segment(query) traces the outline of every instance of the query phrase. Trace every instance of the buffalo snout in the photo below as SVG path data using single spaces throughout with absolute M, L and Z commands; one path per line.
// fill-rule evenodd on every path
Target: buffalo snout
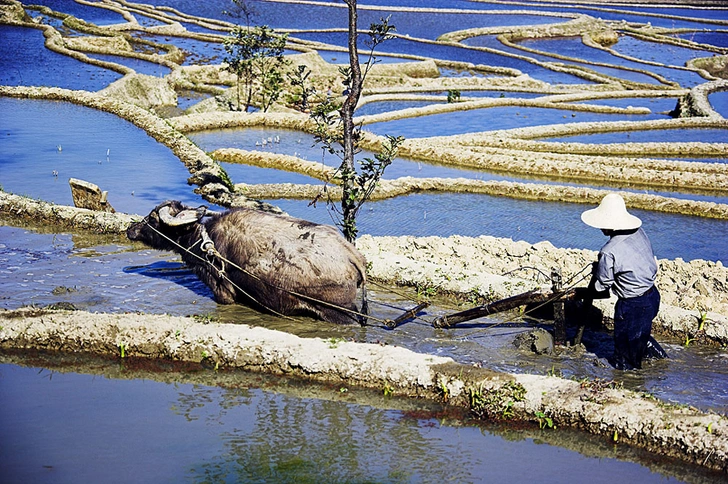
M 134 241 L 140 240 L 143 226 L 143 222 L 135 222 L 130 224 L 126 231 L 127 238 Z

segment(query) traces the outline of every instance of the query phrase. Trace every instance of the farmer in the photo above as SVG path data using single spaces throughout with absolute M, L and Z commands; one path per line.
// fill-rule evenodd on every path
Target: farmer
M 585 299 L 609 297 L 609 289 L 618 297 L 614 313 L 614 367 L 621 370 L 640 369 L 645 357 L 664 358 L 668 356 L 651 335 L 652 321 L 659 311 L 660 295 L 654 284 L 657 272 L 657 263 L 648 237 L 641 228 L 641 220 L 627 212 L 623 198 L 617 194 L 613 193 L 605 196 L 597 208 L 583 212 L 580 219 L 589 226 L 600 229 L 610 239 L 600 250 Z

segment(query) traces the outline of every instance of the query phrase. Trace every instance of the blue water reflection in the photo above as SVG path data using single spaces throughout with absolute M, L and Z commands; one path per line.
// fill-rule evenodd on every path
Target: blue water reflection
M 325 152 L 320 145 L 316 144 L 313 135 L 292 130 L 253 127 L 247 128 L 200 131 L 187 134 L 189 138 L 204 150 L 209 152 L 222 148 L 234 148 L 295 156 L 304 160 L 318 162 L 329 168 L 337 168 L 341 162 L 339 158 Z M 573 186 L 588 186 L 607 190 L 608 186 L 551 180 L 542 178 L 493 173 L 481 170 L 398 157 L 386 169 L 383 175 L 383 179 L 394 179 L 402 177 L 427 178 L 463 178 L 475 180 L 494 181 L 532 182 Z M 323 185 L 320 180 L 305 175 L 275 169 L 222 162 L 225 169 L 235 183 L 262 184 L 277 183 L 297 183 Z M 628 188 L 623 190 L 671 197 L 722 203 L 728 203 L 728 198 L 722 196 Z M 720 163 L 728 161 L 722 158 L 701 159 L 682 159 L 686 161 L 715 162 Z M 372 158 L 374 154 L 363 149 L 354 159 Z M 261 144 L 265 138 L 266 146 Z M 269 143 L 268 139 L 275 140 Z
M 327 62 L 334 64 L 348 64 L 348 52 L 329 50 L 322 50 L 317 50 L 318 54 Z M 394 63 L 413 62 L 411 59 L 393 56 L 379 55 L 375 52 L 374 58 L 376 63 L 390 64 Z M 362 65 L 367 63 L 370 57 L 368 53 L 360 52 L 359 60 Z
M 600 99 L 595 99 L 578 102 L 584 104 L 602 105 L 622 108 L 635 107 L 645 107 L 651 110 L 652 115 L 647 115 L 644 119 L 650 119 L 669 118 L 671 113 L 676 107 L 678 102 L 677 98 L 662 97 L 656 98 L 641 98 L 622 98 Z
M 586 134 L 565 137 L 551 138 L 544 138 L 545 140 L 559 142 L 601 143 L 646 142 L 684 142 L 725 143 L 728 139 L 728 130 L 703 128 L 691 128 L 689 129 L 651 130 L 638 131 L 640 130 L 619 131 L 615 132 Z
M 43 86 L 94 91 L 100 90 L 122 77 L 119 73 L 92 65 L 52 51 L 44 47 L 44 36 L 41 30 L 30 28 L 0 25 L 0 84 L 14 86 Z
M 550 70 L 525 60 L 477 50 L 454 46 L 419 42 L 413 39 L 395 38 L 386 42 L 381 48 L 381 52 L 424 56 L 440 60 L 450 60 L 478 65 L 498 66 L 516 69 L 537 79 L 554 84 L 579 84 L 588 82 L 576 76 Z M 347 45 L 346 32 L 310 33 L 297 33 L 293 36 L 304 39 L 315 40 L 342 47 Z M 365 49 L 364 38 L 360 37 L 361 42 L 360 49 Z
M 589 449 L 583 453 L 559 446 L 559 440 L 534 438 L 535 431 L 501 430 L 478 426 L 454 425 L 427 416 L 428 406 L 406 406 L 404 410 L 391 410 L 375 401 L 371 406 L 335 396 L 331 388 L 296 389 L 296 382 L 240 374 L 224 381 L 203 377 L 195 379 L 163 369 L 175 383 L 163 383 L 145 373 L 135 377 L 131 363 L 121 367 L 94 361 L 92 375 L 9 364 L 0 365 L 0 386 L 4 411 L 0 417 L 0 428 L 5 438 L 1 441 L 6 482 L 126 482 L 132 473 L 136 482 L 324 482 L 480 482 L 486 475 L 488 482 L 512 482 L 516 474 L 520 480 L 543 482 L 544 473 L 553 467 L 571 470 L 558 481 L 567 484 L 588 481 L 593 484 L 603 484 L 630 479 L 644 484 L 678 482 L 666 469 L 630 462 L 637 456 L 624 450 L 597 457 L 592 454 L 600 445 L 566 430 L 558 430 L 572 448 Z M 684 467 L 678 475 L 689 472 L 708 483 L 708 472 Z
M 676 34 L 677 37 L 698 43 L 711 45 L 719 47 L 728 47 L 728 32 L 724 30 L 723 32 L 711 31 L 697 31 L 686 33 Z
M 416 95 L 429 96 L 441 96 L 440 100 L 393 100 L 369 102 L 356 109 L 355 116 L 361 116 L 372 115 L 412 108 L 416 108 L 438 103 L 447 103 L 448 92 L 444 91 L 430 92 L 415 93 Z M 472 90 L 460 90 L 461 101 L 467 98 L 482 98 L 486 97 L 497 98 L 517 98 L 530 99 L 543 96 L 543 93 L 514 92 L 504 91 Z
M 421 100 L 401 101 L 380 101 L 367 103 L 356 110 L 356 116 L 362 116 L 379 114 L 387 112 L 400 110 L 410 108 L 417 108 L 441 102 L 445 102 L 445 98 L 441 101 L 425 101 Z
M 98 8 L 84 3 L 80 3 L 73 0 L 34 0 L 31 2 L 25 2 L 28 4 L 45 6 L 55 11 L 69 14 L 75 17 L 100 26 L 125 23 L 127 22 L 120 13 L 106 8 Z
M 711 105 L 715 111 L 719 113 L 723 117 L 728 119 L 728 91 L 718 91 L 710 94 L 708 98 Z
M 162 77 L 171 73 L 171 69 L 163 65 L 131 57 L 115 55 L 101 54 L 87 54 L 92 58 L 99 60 L 123 65 L 132 69 L 139 74 L 148 75 L 158 77 Z
M 200 41 L 200 40 L 183 37 L 154 35 L 138 32 L 132 35 L 138 38 L 162 44 L 170 44 L 174 45 L 185 52 L 186 56 L 182 65 L 204 65 L 220 63 L 226 54 L 222 43 Z
M 420 117 L 401 119 L 364 125 L 364 129 L 379 135 L 405 136 L 407 138 L 442 136 L 543 125 L 583 122 L 636 120 L 647 119 L 642 115 L 630 115 L 572 111 L 567 108 L 561 109 L 507 106 L 496 107 L 429 115 Z
M 493 197 L 488 195 L 447 193 L 443 194 L 415 194 L 395 199 L 367 203 L 357 219 L 361 233 L 377 236 L 391 235 L 436 236 L 447 237 L 453 235 L 475 236 L 486 235 L 527 241 L 531 243 L 548 240 L 555 246 L 598 250 L 606 241 L 601 231 L 584 226 L 579 214 L 592 206 L 563 203 L 548 203 Z M 643 226 L 649 235 L 658 258 L 704 259 L 728 263 L 728 255 L 725 248 L 725 239 L 728 234 L 728 221 L 636 210 L 630 211 L 643 220 Z M 331 218 L 324 206 L 308 207 L 308 201 L 269 200 L 292 215 L 323 223 L 331 223 Z
M 686 66 L 689 60 L 701 57 L 708 57 L 713 54 L 706 51 L 646 41 L 629 36 L 623 36 L 613 48 L 616 52 L 650 62 L 656 62 L 670 66 Z M 659 74 L 672 81 L 677 82 L 684 87 L 691 87 L 708 81 L 698 73 L 693 71 L 672 69 L 659 66 L 643 65 L 642 68 Z
M 22 100 L 11 98 L 0 98 L 0 135 L 3 141 L 0 153 L 0 183 L 5 191 L 66 205 L 73 205 L 68 178 L 79 178 L 99 185 L 101 189 L 109 191 L 109 201 L 116 210 L 129 213 L 145 214 L 164 199 L 179 199 L 191 204 L 206 203 L 187 186 L 188 171 L 182 162 L 165 146 L 158 143 L 141 129 L 114 115 L 64 102 Z
M 577 59 L 651 72 L 662 76 L 670 81 L 676 82 L 684 87 L 690 87 L 706 81 L 700 75 L 694 72 L 649 65 L 624 59 L 613 55 L 607 51 L 590 47 L 583 44 L 581 37 L 539 39 L 520 42 L 522 46 L 546 52 L 556 53 Z M 669 65 L 683 65 L 688 59 L 705 55 L 704 51 L 680 48 L 641 41 L 629 36 L 621 36 L 619 42 L 612 48 L 617 52 L 637 58 Z M 624 69 L 618 69 L 580 63 L 574 63 L 606 74 L 636 82 L 653 83 L 660 83 L 657 79 L 642 73 Z M 677 48 L 683 55 L 684 61 L 679 60 Z M 641 45 L 635 46 L 635 41 Z

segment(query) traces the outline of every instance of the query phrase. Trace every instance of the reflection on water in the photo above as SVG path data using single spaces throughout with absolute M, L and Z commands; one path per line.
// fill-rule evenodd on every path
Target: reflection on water
M 556 142 L 602 143 L 620 143 L 631 142 L 636 143 L 667 142 L 665 141 L 686 143 L 691 142 L 716 143 L 724 143 L 728 138 L 728 130 L 721 129 L 699 128 L 685 128 L 683 129 L 672 129 L 650 130 L 638 131 L 640 130 L 619 131 L 604 133 L 593 133 L 562 137 L 554 138 L 542 138 L 545 140 Z M 727 160 L 723 160 L 719 162 L 724 162 Z
M 657 98 L 628 98 L 606 99 L 593 99 L 579 102 L 579 104 L 602 105 L 624 108 L 633 107 L 645 107 L 651 110 L 653 116 L 646 116 L 645 119 L 663 119 L 671 116 L 668 114 L 675 109 L 678 101 L 677 98 L 661 97 Z
M 446 101 L 444 97 L 441 101 L 428 101 L 422 100 L 400 101 L 383 101 L 371 102 L 364 105 L 357 109 L 356 114 L 358 116 L 363 116 L 374 115 L 383 113 L 411 108 L 418 108 L 437 103 L 442 103 Z
M 135 58 L 123 56 L 102 54 L 89 54 L 89 56 L 98 60 L 120 64 L 130 68 L 140 74 L 148 75 L 158 77 L 162 77 L 171 73 L 171 69 L 163 65 Z
M 501 106 L 495 107 L 435 114 L 419 117 L 401 119 L 364 125 L 364 129 L 379 135 L 403 136 L 407 138 L 419 138 L 439 136 L 449 136 L 461 134 L 544 125 L 583 122 L 639 120 L 647 119 L 644 115 L 610 114 L 569 110 L 566 106 L 562 109 L 515 106 Z
M 54 86 L 69 89 L 83 89 L 91 91 L 96 91 L 104 88 L 122 77 L 119 73 L 98 67 L 52 51 L 44 47 L 44 36 L 41 30 L 15 26 L 0 25 L 0 84 L 15 86 L 28 85 L 43 86 Z M 53 68 L 40 68 L 41 66 L 51 67 Z
M 400 412 L 347 403 L 348 391 L 328 400 L 283 396 L 259 390 L 252 381 L 229 389 L 183 383 L 172 386 L 141 379 L 129 381 L 41 371 L 5 364 L 0 367 L 0 456 L 0 475 L 22 482 L 177 482 L 185 480 L 275 481 L 498 482 L 521 480 L 570 482 L 612 482 L 616 480 L 673 481 L 640 466 L 611 459 L 616 446 L 591 458 L 542 444 L 543 433 L 533 439 L 512 433 L 497 436 L 481 429 L 448 427 L 442 421 L 405 419 Z M 544 357 L 520 354 L 511 346 L 515 335 L 529 328 L 523 323 L 487 329 L 495 317 L 452 331 L 435 330 L 428 321 L 450 309 L 444 304 L 430 306 L 421 319 L 389 332 L 381 327 L 335 326 L 308 319 L 283 320 L 240 306 L 217 306 L 206 287 L 171 254 L 131 247 L 123 237 L 99 238 L 61 233 L 42 234 L 0 225 L 0 307 L 67 302 L 89 311 L 203 314 L 227 322 L 265 326 L 305 336 L 336 337 L 397 345 L 507 371 L 542 373 L 554 368 L 567 376 L 614 378 L 613 369 L 598 364 L 611 343 L 608 333 L 586 332 L 586 357 Z M 179 199 L 192 205 L 205 203 L 186 184 L 188 173 L 178 159 L 136 127 L 109 114 L 61 103 L 0 98 L 0 186 L 9 191 L 70 205 L 68 178 L 75 176 L 101 185 L 117 210 L 143 214 L 163 199 Z M 491 235 L 535 242 L 548 239 L 557 246 L 599 249 L 604 238 L 579 223 L 582 206 L 517 201 L 477 195 L 420 194 L 366 205 L 359 222 L 362 233 L 377 235 Z M 625 386 L 669 400 L 724 412 L 728 405 L 728 359 L 723 351 L 663 342 L 672 357 L 626 377 Z M 97 91 L 121 76 L 45 49 L 41 30 L 4 26 L 0 26 L 0 84 L 52 86 Z M 372 125 L 373 129 L 410 138 L 586 120 L 647 119 L 663 115 L 662 103 L 650 116 L 593 115 L 588 113 L 530 108 L 498 108 Z M 636 211 L 650 231 L 658 257 L 725 259 L 726 222 Z M 469 27 L 558 21 L 535 6 L 522 6 L 533 15 L 469 15 L 398 11 L 392 21 L 405 36 L 433 38 L 441 32 Z M 386 44 L 386 51 L 516 68 L 538 80 L 571 84 L 588 82 L 571 75 L 558 73 L 524 60 L 454 46 L 432 45 L 401 37 Z M 256 2 L 259 23 L 289 28 L 338 27 L 345 24 L 345 9 L 327 5 Z M 117 12 L 68 0 L 38 0 L 42 4 L 101 25 L 125 22 Z M 374 314 L 389 319 L 412 305 L 413 296 L 400 296 L 385 288 L 370 288 Z M 597 12 L 602 18 L 701 28 L 711 24 L 555 5 L 549 10 Z M 397 160 L 386 176 L 405 176 L 415 170 L 432 176 L 478 176 L 477 172 Z M 226 20 L 219 2 L 151 0 L 196 15 Z M 219 59 L 219 45 L 158 36 L 191 52 L 187 64 Z M 332 223 L 327 210 L 307 207 L 307 201 L 271 201 L 290 213 L 322 223 Z M 273 171 L 229 165 L 233 181 L 263 182 Z M 508 9 L 512 6 L 451 0 L 435 0 L 428 6 L 480 9 Z M 703 81 L 692 73 L 655 67 L 654 71 L 687 86 Z M 694 51 L 649 49 L 648 55 L 665 57 L 675 54 L 678 63 L 692 56 Z M 345 46 L 345 34 L 301 34 L 301 36 Z M 682 466 L 675 475 L 690 482 L 711 481 L 697 471 Z M 312 160 L 319 160 L 320 148 L 286 147 Z M 725 93 L 710 94 L 710 102 L 725 116 Z M 625 37 L 618 46 L 639 53 L 645 44 Z M 378 21 L 382 11 L 362 9 L 360 22 Z M 696 32 L 719 44 L 726 34 Z M 421 0 L 397 0 L 396 4 L 421 7 Z M 243 149 L 253 149 L 255 139 L 239 141 Z M 574 44 L 576 57 L 591 51 Z M 189 30 L 211 32 L 205 28 L 183 23 Z M 695 15 L 693 10 L 671 9 L 672 13 Z M 715 18 L 726 17 L 726 10 L 710 11 Z M 139 15 L 141 23 L 153 26 L 157 22 Z M 188 377 L 170 373 L 169 379 L 183 381 Z M 371 4 L 390 4 L 389 0 L 372 0 Z
M 562 203 L 547 203 L 502 198 L 476 194 L 413 194 L 395 199 L 366 203 L 357 221 L 361 233 L 377 236 L 387 235 L 442 236 L 460 235 L 473 236 L 488 235 L 527 241 L 531 243 L 547 240 L 557 247 L 584 248 L 598 250 L 606 241 L 598 230 L 591 230 L 580 222 L 580 215 L 588 206 Z M 657 257 L 671 259 L 680 257 L 685 260 L 700 259 L 726 262 L 725 235 L 728 231 L 728 221 L 639 210 L 632 210 L 642 221 L 649 234 Z M 282 200 L 268 200 L 294 216 L 322 223 L 331 223 L 331 217 L 323 207 L 308 207 L 308 201 Z
M 182 65 L 204 65 L 220 63 L 226 54 L 222 43 L 207 42 L 199 40 L 182 37 L 176 37 L 153 35 L 136 32 L 133 36 L 143 39 L 161 44 L 172 44 L 185 52 L 186 56 Z
M 187 182 L 190 173 L 169 148 L 158 143 L 141 129 L 112 114 L 64 102 L 23 100 L 3 97 L 0 101 L 0 133 L 3 139 L 0 154 L 0 183 L 5 191 L 66 205 L 73 205 L 68 178 L 79 178 L 90 182 L 109 192 L 109 202 L 118 212 L 146 214 L 161 201 L 168 199 L 179 199 L 190 204 L 204 204 L 203 199 L 192 192 Z
M 670 81 L 676 82 L 683 87 L 692 87 L 706 81 L 698 73 L 689 71 L 645 64 L 617 57 L 605 50 L 588 47 L 582 41 L 581 37 L 567 37 L 519 41 L 520 45 L 545 52 L 555 53 L 577 59 L 650 72 L 661 75 Z M 619 42 L 612 47 L 616 52 L 646 61 L 655 62 L 669 66 L 683 66 L 688 59 L 710 55 L 706 51 L 675 47 L 668 45 L 642 41 L 630 36 L 620 36 Z M 641 73 L 627 70 L 615 70 L 601 66 L 581 64 L 585 67 L 607 74 L 637 82 L 656 83 L 656 79 Z
M 728 47 L 728 32 L 724 30 L 719 32 L 717 31 L 709 32 L 711 31 L 699 31 L 677 34 L 674 35 L 680 38 L 698 43 L 711 45 L 721 47 Z
M 645 482 L 707 482 L 716 475 L 668 461 L 637 463 L 643 455 L 635 451 L 562 429 L 557 432 L 537 429 L 515 430 L 460 425 L 456 420 L 429 418 L 427 408 L 389 398 L 370 396 L 361 392 L 319 387 L 237 373 L 230 374 L 206 372 L 187 375 L 165 371 L 165 375 L 133 370 L 134 362 L 111 363 L 93 360 L 90 367 L 74 361 L 77 373 L 60 372 L 6 363 L 0 364 L 0 422 L 2 463 L 0 468 L 7 482 L 137 482 L 141 483 L 184 482 L 402 482 L 483 482 L 504 483 L 518 481 L 552 482 L 569 483 L 611 483 L 623 480 Z M 153 381 L 159 377 L 179 383 Z
M 162 200 L 177 199 L 195 207 L 207 202 L 192 192 L 186 182 L 188 174 L 183 164 L 165 147 L 157 143 L 140 129 L 110 114 L 66 103 L 1 98 L 0 103 L 0 127 L 4 142 L 0 157 L 0 184 L 7 191 L 64 204 L 72 204 L 68 178 L 75 177 L 85 179 L 108 191 L 111 204 L 119 211 L 144 215 Z M 491 235 L 529 241 L 551 240 L 555 246 L 598 249 L 602 241 L 578 223 L 582 205 L 543 203 L 466 194 L 418 194 L 368 204 L 360 216 L 360 232 L 375 235 Z M 726 232 L 726 221 L 645 212 L 638 215 L 662 237 L 653 239 L 659 257 L 672 258 L 719 260 L 724 257 L 723 236 Z M 315 161 L 321 154 L 320 148 L 314 147 L 311 136 L 299 133 L 252 129 L 248 130 L 227 130 L 190 135 L 205 151 L 226 145 L 254 150 L 257 140 L 278 136 L 281 141 L 269 149 L 291 154 L 308 152 Z M 453 176 L 480 177 L 476 171 L 466 171 L 398 159 L 386 177 L 413 176 Z M 306 208 L 307 201 L 272 200 L 272 204 L 278 205 L 293 215 L 323 223 L 331 223 L 331 218 L 325 209 Z M 228 164 L 234 181 L 252 183 L 246 177 L 249 172 L 264 179 L 271 173 Z M 310 183 L 308 177 L 297 176 L 290 181 Z M 563 220 L 575 220 L 571 230 L 564 227 Z M 696 239 L 694 233 L 716 234 Z M 498 177 L 482 173 L 482 179 L 494 179 Z M 337 162 L 330 156 L 327 165 L 334 166 Z M 266 182 L 280 182 L 277 177 Z
M 619 42 L 611 48 L 622 54 L 648 61 L 656 62 L 667 65 L 680 66 L 685 66 L 689 60 L 701 57 L 709 57 L 713 55 L 710 51 L 706 51 L 701 49 L 693 49 L 674 45 L 651 42 L 627 35 L 628 36 L 621 36 Z M 705 79 L 701 78 L 694 74 L 699 79 L 703 79 L 699 82 L 705 82 Z
M 715 111 L 725 118 L 728 118 L 728 91 L 718 91 L 710 94 L 708 98 L 711 105 Z
M 90 22 L 100 26 L 125 23 L 126 21 L 119 12 L 105 8 L 97 8 L 91 5 L 77 2 L 72 0 L 34 0 L 30 5 L 40 5 L 45 6 L 55 11 L 70 14 L 77 18 Z

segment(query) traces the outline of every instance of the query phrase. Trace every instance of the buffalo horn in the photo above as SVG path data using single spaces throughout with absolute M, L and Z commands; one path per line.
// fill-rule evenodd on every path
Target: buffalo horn
M 164 206 L 159 211 L 159 216 L 161 221 L 168 226 L 181 226 L 197 222 L 200 218 L 196 210 L 183 210 L 175 216 L 170 215 L 170 206 Z

